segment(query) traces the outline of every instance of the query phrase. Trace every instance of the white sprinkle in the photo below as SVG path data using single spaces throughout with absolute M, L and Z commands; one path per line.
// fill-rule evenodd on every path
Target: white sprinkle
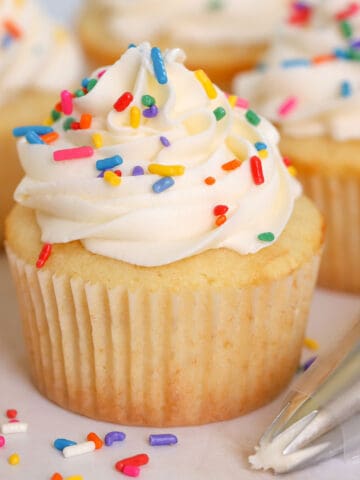
M 63 449 L 62 452 L 65 458 L 67 458 L 91 452 L 95 450 L 95 443 L 92 441 L 89 441 L 81 443 L 74 445 L 68 446 Z
M 7 423 L 2 425 L 1 428 L 1 432 L 4 434 L 18 433 L 22 433 L 27 432 L 28 427 L 28 423 L 18 422 L 15 422 L 11 423 Z

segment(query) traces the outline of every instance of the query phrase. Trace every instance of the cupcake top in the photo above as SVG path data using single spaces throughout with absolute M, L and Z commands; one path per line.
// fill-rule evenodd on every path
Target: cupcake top
M 274 127 L 247 107 L 246 101 L 235 97 L 228 97 L 212 83 L 202 70 L 191 72 L 183 66 L 184 54 L 178 49 L 162 51 L 145 43 L 137 47 L 133 46 L 111 67 L 98 70 L 83 80 L 83 87 L 72 94 L 68 91 L 61 91 L 60 101 L 52 112 L 55 122 L 52 126 L 32 126 L 15 128 L 14 135 L 20 137 L 18 149 L 25 176 L 15 192 L 16 201 L 35 210 L 43 241 L 51 244 L 80 240 L 88 251 L 143 266 L 164 265 L 210 249 L 225 247 L 243 254 L 254 253 L 275 241 L 286 225 L 301 190 L 299 183 L 290 175 L 277 147 L 279 137 Z
M 141 41 L 165 37 L 168 44 L 181 45 L 185 41 L 187 45 L 194 42 L 201 45 L 213 45 L 217 42 L 221 44 L 232 44 L 263 43 L 267 41 L 284 12 L 284 7 L 286 0 L 261 0 L 261 9 L 255 9 L 252 0 L 202 0 L 198 1 L 188 0 L 176 0 L 166 2 L 162 0 L 90 0 L 93 7 L 98 8 L 108 26 L 108 30 L 114 38 L 118 38 L 120 42 Z
M 248 98 L 253 106 L 270 119 L 280 125 L 285 134 L 299 137 L 328 135 L 339 141 L 360 138 L 359 126 L 360 114 L 360 3 L 346 0 L 309 0 L 311 1 L 294 2 L 287 22 L 282 28 L 272 47 L 257 70 L 246 75 L 239 75 L 234 84 L 235 90 Z
M 0 4 L 0 105 L 6 102 L 19 91 L 26 88 L 42 89 L 55 92 L 67 85 L 75 84 L 81 75 L 83 66 L 81 53 L 74 40 L 65 30 L 55 24 L 46 16 L 40 10 L 32 1 L 24 0 L 3 0 Z

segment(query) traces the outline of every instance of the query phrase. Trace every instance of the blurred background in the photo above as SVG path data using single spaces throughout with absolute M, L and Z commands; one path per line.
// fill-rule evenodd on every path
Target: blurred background
M 75 19 L 75 15 L 82 3 L 82 0 L 39 0 L 39 3 L 43 5 L 43 6 L 48 12 L 54 16 L 61 22 L 69 24 L 69 23 L 73 23 Z

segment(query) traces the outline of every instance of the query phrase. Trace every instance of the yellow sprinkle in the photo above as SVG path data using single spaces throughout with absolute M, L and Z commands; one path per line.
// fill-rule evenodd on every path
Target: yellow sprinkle
M 69 477 L 65 477 L 67 478 L 64 480 L 83 480 L 83 476 L 81 475 L 73 475 Z
M 266 159 L 268 156 L 268 151 L 265 149 L 263 150 L 258 151 L 258 156 L 262 159 Z
M 200 69 L 200 70 L 195 71 L 195 75 L 196 77 L 202 85 L 206 93 L 210 99 L 215 99 L 217 96 L 217 92 L 213 84 L 209 78 L 204 71 Z
M 110 185 L 115 186 L 119 186 L 121 183 L 121 177 L 120 177 L 110 170 L 109 170 L 105 172 L 104 177 L 105 181 L 107 181 Z
M 101 148 L 103 145 L 103 138 L 101 134 L 99 133 L 94 133 L 92 136 L 92 140 L 95 147 L 96 148 Z
M 138 128 L 140 124 L 141 117 L 141 113 L 140 109 L 136 106 L 134 106 L 130 108 L 130 124 L 132 128 Z
M 185 171 L 185 167 L 181 165 L 170 165 L 170 166 L 158 164 L 150 164 L 148 167 L 148 171 L 153 174 L 156 174 L 162 176 L 179 176 L 183 175 Z
M 289 175 L 296 176 L 297 176 L 298 173 L 296 168 L 295 167 L 291 165 L 291 166 L 288 167 L 288 172 L 291 174 Z
M 20 457 L 16 452 L 8 457 L 8 463 L 13 466 L 18 465 L 20 461 Z
M 53 125 L 54 121 L 51 117 L 49 117 L 42 122 L 44 126 L 49 126 Z
M 15 3 L 17 7 L 23 7 L 25 2 L 24 0 L 16 0 Z
M 230 104 L 232 108 L 233 107 L 236 105 L 237 97 L 236 95 L 230 95 L 228 98 L 229 104 Z
M 305 338 L 304 341 L 304 345 L 309 349 L 315 351 L 319 349 L 319 345 L 317 341 L 313 339 L 309 338 Z
M 54 32 L 54 35 L 55 41 L 59 44 L 65 43 L 69 38 L 68 32 L 63 28 L 59 27 L 57 27 Z

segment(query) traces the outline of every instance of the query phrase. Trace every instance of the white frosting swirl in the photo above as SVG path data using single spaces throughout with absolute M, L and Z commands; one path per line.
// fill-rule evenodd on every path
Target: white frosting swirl
M 193 43 L 208 45 L 212 45 L 217 42 L 221 44 L 241 45 L 250 43 L 255 44 L 266 42 L 272 35 L 275 27 L 284 13 L 286 0 L 261 0 L 261 8 L 254 8 L 253 0 L 202 0 L 198 1 L 188 0 L 176 0 L 167 2 L 162 0 L 95 0 L 91 2 L 101 10 L 109 31 L 113 37 L 125 42 L 140 42 L 166 36 L 168 44 L 177 45 Z
M 79 79 L 83 70 L 83 62 L 81 52 L 74 39 L 60 27 L 55 25 L 49 18 L 45 16 L 31 0 L 3 0 L 0 4 L 0 105 L 16 94 L 19 90 L 30 87 L 55 92 L 67 85 L 75 84 Z
M 225 94 L 216 88 L 217 97 L 211 100 L 194 74 L 183 66 L 184 55 L 181 50 L 168 50 L 164 56 L 168 79 L 166 84 L 161 85 L 155 80 L 149 45 L 143 44 L 136 48 L 131 48 L 101 76 L 96 86 L 85 96 L 75 99 L 73 116 L 77 119 L 84 113 L 91 113 L 93 117 L 91 129 L 63 131 L 63 118 L 53 125 L 61 137 L 51 146 L 29 144 L 22 138 L 18 145 L 21 162 L 26 174 L 15 193 L 16 201 L 36 210 L 43 242 L 60 243 L 80 239 L 87 250 L 142 266 L 163 265 L 214 248 L 227 247 L 243 254 L 255 252 L 269 244 L 256 238 L 262 232 L 272 232 L 277 239 L 292 213 L 294 201 L 301 191 L 299 183 L 289 175 L 277 147 L 279 133 L 263 118 L 257 128 L 246 119 L 246 110 L 231 107 Z M 60 149 L 92 144 L 93 133 L 100 133 L 105 143 L 90 158 L 54 162 L 53 152 Z M 151 186 L 162 177 L 148 173 L 148 166 L 153 163 L 164 165 L 181 165 L 185 167 L 184 175 L 174 177 L 175 185 L 161 193 L 154 193 Z M 111 186 L 103 178 L 97 178 L 96 161 L 118 154 L 123 158 L 121 186 Z M 160 113 L 154 118 L 142 118 L 138 129 L 129 125 L 129 108 L 136 106 L 143 110 L 142 96 L 148 94 L 155 98 Z M 250 168 L 250 157 L 257 155 L 256 141 L 267 144 L 268 157 L 262 161 L 265 183 L 255 185 Z M 120 112 L 112 107 L 122 93 L 131 91 L 134 99 L 128 108 Z M 227 222 L 216 228 L 213 210 L 216 205 L 228 205 Z M 226 172 L 221 166 L 235 158 L 242 161 L 240 168 Z M 214 109 L 221 107 L 227 112 L 221 120 L 215 120 Z M 143 166 L 146 175 L 132 176 L 134 166 Z M 171 145 L 164 148 L 159 136 L 166 136 Z M 211 175 L 217 182 L 210 186 L 203 181 Z
M 339 21 L 335 16 L 349 7 L 349 0 L 306 1 L 312 10 L 310 20 L 303 25 L 288 24 L 283 26 L 263 62 L 263 68 L 237 77 L 234 82 L 234 90 L 249 100 L 252 106 L 265 116 L 280 125 L 285 134 L 298 137 L 329 135 L 339 141 L 360 138 L 360 131 L 358 127 L 360 120 L 360 10 L 347 19 L 353 32 L 348 39 L 342 32 Z M 336 57 L 328 60 L 319 58 L 327 55 L 331 55 L 335 52 L 357 53 L 359 59 L 352 60 Z M 284 103 L 292 97 L 296 104 L 286 115 L 280 115 L 279 110 Z M 349 95 L 342 94 L 343 84 L 348 84 L 350 91 Z M 295 66 L 289 67 L 289 62 Z

